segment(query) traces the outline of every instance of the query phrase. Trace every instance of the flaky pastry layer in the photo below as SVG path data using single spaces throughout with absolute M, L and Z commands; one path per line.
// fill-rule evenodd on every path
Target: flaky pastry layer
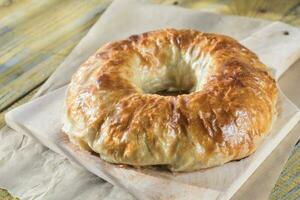
M 276 83 L 269 73 L 266 66 L 260 62 L 256 55 L 233 39 L 223 35 L 204 33 L 193 30 L 185 30 L 165 29 L 132 36 L 124 40 L 112 42 L 102 47 L 84 63 L 80 67 L 73 77 L 67 91 L 65 100 L 66 108 L 63 130 L 69 137 L 72 142 L 87 150 L 98 153 L 102 159 L 112 163 L 142 166 L 163 165 L 172 171 L 191 171 L 220 165 L 233 160 L 244 158 L 254 152 L 260 142 L 267 134 L 274 117 L 277 94 Z M 174 96 L 165 96 L 157 94 L 161 91 L 180 91 L 187 90 L 191 93 Z

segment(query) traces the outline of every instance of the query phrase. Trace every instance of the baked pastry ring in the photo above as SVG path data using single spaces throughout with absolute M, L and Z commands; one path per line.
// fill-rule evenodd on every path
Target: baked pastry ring
M 260 62 L 256 55 L 233 39 L 223 35 L 204 33 L 193 30 L 185 30 L 165 29 L 132 36 L 124 40 L 112 42 L 102 47 L 81 66 L 73 77 L 67 91 L 65 100 L 66 110 L 63 131 L 69 136 L 70 141 L 87 150 L 99 153 L 102 159 L 112 163 L 140 166 L 162 165 L 173 171 L 191 171 L 219 165 L 234 160 L 243 158 L 254 152 L 258 145 L 268 132 L 274 117 L 277 94 L 276 83 L 267 70 L 266 66 Z M 188 94 L 173 96 L 169 95 L 165 96 L 156 94 L 162 91 L 176 91 L 189 90 Z

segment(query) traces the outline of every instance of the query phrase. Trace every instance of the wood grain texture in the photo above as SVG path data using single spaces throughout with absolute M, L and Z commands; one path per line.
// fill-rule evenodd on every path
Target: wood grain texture
M 106 7 L 105 1 L 72 1 L 68 0 L 62 1 L 55 1 L 42 0 L 38 1 L 32 1 L 18 7 L 17 5 L 13 12 L 8 12 L 7 16 L 1 16 L 7 10 L 11 10 L 10 5 L 1 7 L 0 14 L 0 80 L 0 111 L 12 104 L 16 100 L 30 91 L 46 79 L 63 60 L 70 51 L 99 17 Z
M 0 0 L 0 113 L 0 127 L 4 126 L 4 113 L 20 104 L 27 102 L 36 91 L 39 86 L 44 82 L 64 59 L 85 34 L 109 4 L 111 0 L 87 0 L 83 1 L 77 0 Z M 150 0 L 143 0 L 163 4 L 170 4 L 200 10 L 225 14 L 236 15 L 260 18 L 272 20 L 280 20 L 296 26 L 300 26 L 300 0 L 251 0 Z M 286 165 L 278 181 L 271 194 L 270 199 L 295 199 L 300 198 L 300 145 L 298 144 Z M 0 190 L 0 198 L 12 199 L 4 190 Z
M 293 151 L 282 172 L 275 186 L 272 191 L 270 198 L 270 199 L 274 200 L 281 199 L 299 199 L 300 197 L 300 143 L 298 143 Z

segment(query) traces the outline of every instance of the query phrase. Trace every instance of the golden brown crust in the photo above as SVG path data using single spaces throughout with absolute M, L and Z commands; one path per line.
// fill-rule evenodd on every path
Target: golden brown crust
M 258 144 L 267 133 L 271 125 L 274 116 L 277 93 L 276 83 L 269 74 L 265 65 L 260 62 L 256 55 L 233 39 L 226 36 L 199 32 L 192 30 L 183 30 L 165 29 L 132 36 L 128 39 L 107 44 L 101 48 L 82 65 L 73 77 L 66 95 L 66 115 L 63 129 L 72 141 L 83 148 L 99 153 L 101 158 L 109 162 L 127 164 L 135 166 L 166 165 L 171 171 L 190 171 L 215 166 L 250 155 L 256 148 Z M 168 89 L 190 90 L 192 93 L 175 96 L 162 96 L 154 93 Z

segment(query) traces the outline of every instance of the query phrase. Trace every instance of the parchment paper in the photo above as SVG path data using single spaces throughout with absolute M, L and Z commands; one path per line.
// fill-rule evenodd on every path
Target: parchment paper
M 40 93 L 41 94 L 68 83 L 68 78 L 78 66 L 78 64 L 82 62 L 104 42 L 119 38 L 125 37 L 133 33 L 143 32 L 143 27 L 146 26 L 146 31 L 160 27 L 182 27 L 197 28 L 204 31 L 219 32 L 234 36 L 238 39 L 242 39 L 255 32 L 255 36 L 242 41 L 248 47 L 256 41 L 260 44 L 273 45 L 273 49 L 280 48 L 280 52 L 276 51 L 272 52 L 273 57 L 279 60 L 276 61 L 281 62 L 281 67 L 275 74 L 280 75 L 283 69 L 285 69 L 296 59 L 300 49 L 295 41 L 299 40 L 298 30 L 280 23 L 273 24 L 267 27 L 268 29 L 264 31 L 260 29 L 269 24 L 269 22 L 252 20 L 249 20 L 249 25 L 247 19 L 234 17 L 222 17 L 218 15 L 189 11 L 184 9 L 149 5 L 144 5 L 126 2 L 127 3 L 115 2 L 105 13 L 89 33 L 42 89 Z M 13 112 L 17 115 L 11 114 L 11 124 L 17 122 L 18 129 L 29 134 L 36 133 L 35 136 L 41 137 L 44 142 L 59 153 L 75 153 L 67 146 L 62 149 L 62 146 L 58 148 L 54 141 L 60 141 L 55 137 L 48 140 L 44 124 L 34 120 L 41 119 L 40 114 L 57 118 L 58 109 L 61 102 L 58 97 L 63 94 L 63 89 L 52 94 L 53 100 L 48 96 L 38 100 L 32 104 L 27 105 Z M 138 184 L 137 190 L 129 189 L 132 193 L 141 193 L 141 191 L 153 188 L 144 182 Z M 202 191 L 190 185 L 183 194 L 193 192 L 194 194 L 203 195 Z M 262 53 L 266 50 L 263 45 L 259 46 L 255 45 L 251 47 L 260 55 L 264 56 L 269 54 Z M 270 40 L 259 40 L 260 37 L 274 37 L 273 33 L 281 43 L 270 42 Z M 49 129 L 55 130 L 60 125 L 54 119 L 54 124 L 49 123 Z M 114 175 L 106 172 L 103 177 L 112 182 L 116 182 L 116 180 L 111 180 Z M 282 37 L 282 31 L 287 29 L 291 32 L 290 37 Z M 175 183 L 172 188 L 168 185 L 172 190 L 181 189 L 182 185 Z M 99 171 L 91 169 L 93 165 L 88 169 L 99 175 Z M 214 196 L 216 192 L 208 190 L 211 194 L 210 197 Z M 164 13 L 165 20 L 161 19 L 160 13 Z M 129 170 L 117 168 L 116 174 L 123 170 Z M 162 188 L 161 192 L 166 192 L 169 188 Z M 281 49 L 286 43 L 288 48 Z M 122 24 L 127 24 L 122 30 Z M 30 110 L 30 117 L 28 117 L 28 109 Z M 114 19 L 123 19 L 121 22 Z M 38 123 L 43 126 L 38 126 L 34 123 Z M 107 163 L 101 163 L 106 167 Z M 98 159 L 96 163 L 88 162 L 97 165 Z M 54 104 L 58 100 L 58 105 Z M 71 159 L 73 155 L 68 155 Z M 80 191 L 76 194 L 80 196 Z M 48 123 L 52 120 L 46 120 Z M 267 63 L 272 66 L 271 62 Z M 241 27 L 241 31 L 237 30 Z M 86 156 L 82 158 L 90 158 Z M 138 17 L 138 22 L 135 21 Z M 53 144 L 51 147 L 51 140 Z M 85 186 L 90 184 L 88 182 Z M 286 157 L 286 155 L 280 158 Z

